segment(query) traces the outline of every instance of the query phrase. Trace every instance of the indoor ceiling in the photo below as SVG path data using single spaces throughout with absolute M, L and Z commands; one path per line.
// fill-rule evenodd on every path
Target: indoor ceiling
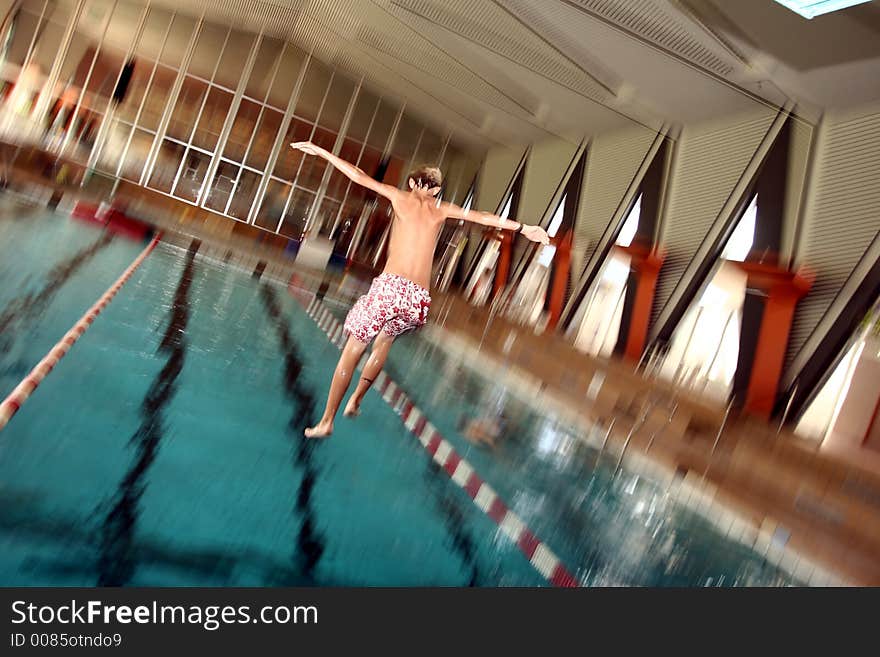
M 395 96 L 441 131 L 452 131 L 455 140 L 483 146 L 520 144 L 554 136 L 570 139 L 638 124 L 656 129 L 664 124 L 680 124 L 753 108 L 756 103 L 778 105 L 791 100 L 805 117 L 814 119 L 826 110 L 880 101 L 880 2 L 875 1 L 807 20 L 770 0 L 280 0 L 199 0 L 183 3 L 166 0 L 153 0 L 153 4 L 208 17 L 285 36 L 323 60 L 335 64 L 383 94 Z

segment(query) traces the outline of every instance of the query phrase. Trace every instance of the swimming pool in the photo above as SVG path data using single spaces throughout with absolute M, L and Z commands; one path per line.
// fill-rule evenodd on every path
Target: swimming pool
M 439 468 L 376 390 L 368 393 L 357 420 L 340 418 L 330 441 L 304 440 L 301 429 L 320 414 L 338 352 L 285 286 L 203 259 L 198 252 L 160 244 L 0 435 L 0 583 L 7 585 L 187 585 L 546 586 L 548 581 L 489 516 Z M 398 340 L 386 370 L 451 444 L 583 585 L 778 585 L 798 583 L 748 549 L 719 535 L 712 527 L 673 502 L 661 487 L 624 471 L 617 475 L 577 440 L 572 430 L 514 400 L 501 383 L 462 369 L 417 333 Z M 22 308 L 19 297 L 46 289 L 39 314 L 16 311 L 11 347 L 0 355 L 0 381 L 5 395 L 137 255 L 143 245 L 117 238 L 106 241 L 100 231 L 55 214 L 37 214 L 37 222 L 10 226 L 21 247 L 0 246 L 4 282 L 0 308 Z M 493 413 L 498 408 L 508 417 L 508 428 L 496 450 L 474 447 L 459 434 L 460 420 Z M 90 247 L 96 250 L 59 283 L 48 274 Z M 346 307 L 328 295 L 324 302 L 341 316 Z

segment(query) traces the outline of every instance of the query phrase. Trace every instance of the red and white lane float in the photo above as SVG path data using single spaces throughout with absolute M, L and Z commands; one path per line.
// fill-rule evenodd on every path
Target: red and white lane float
M 115 282 L 95 303 L 0 404 L 0 432 L 7 425 L 9 421 L 58 362 L 81 336 L 113 298 L 158 243 L 160 235 L 156 235 L 151 241 Z

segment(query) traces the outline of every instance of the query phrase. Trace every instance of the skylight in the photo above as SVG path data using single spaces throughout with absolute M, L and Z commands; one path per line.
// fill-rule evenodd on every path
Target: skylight
M 811 19 L 817 16 L 868 2 L 868 0 L 774 0 L 778 3 L 806 18 Z

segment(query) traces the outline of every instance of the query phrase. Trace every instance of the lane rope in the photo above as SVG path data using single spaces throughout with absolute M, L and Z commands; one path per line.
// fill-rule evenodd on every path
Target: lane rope
M 161 235 L 156 235 L 151 241 L 115 282 L 76 323 L 0 404 L 0 431 L 2 431 L 15 414 L 40 384 L 94 321 L 155 247 Z

